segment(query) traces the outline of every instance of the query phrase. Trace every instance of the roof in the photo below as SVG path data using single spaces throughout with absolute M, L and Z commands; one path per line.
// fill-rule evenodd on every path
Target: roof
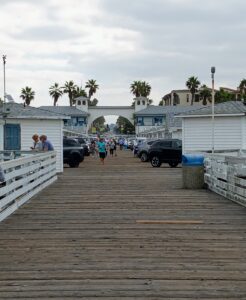
M 0 118 L 3 117 L 3 113 L 5 113 L 7 119 L 36 119 L 67 119 L 70 117 L 59 114 L 47 111 L 42 109 L 29 106 L 25 106 L 22 104 L 21 104 L 13 102 L 9 103 L 4 103 L 6 104 L 0 106 Z
M 184 113 L 190 111 L 199 109 L 205 106 L 200 105 L 190 106 L 159 106 L 149 105 L 148 107 L 135 113 L 136 116 L 157 116 L 168 114 L 177 114 Z
M 40 109 L 46 110 L 50 112 L 51 112 L 68 116 L 88 116 L 88 113 L 79 109 L 78 109 L 74 106 L 41 106 Z
M 220 103 L 215 105 L 214 107 L 214 111 L 215 115 L 245 115 L 246 111 L 246 106 L 243 102 L 239 101 L 228 101 L 226 102 Z M 192 111 L 183 113 L 181 116 L 184 117 L 200 116 L 204 116 L 211 115 L 212 113 L 212 106 L 208 106 Z

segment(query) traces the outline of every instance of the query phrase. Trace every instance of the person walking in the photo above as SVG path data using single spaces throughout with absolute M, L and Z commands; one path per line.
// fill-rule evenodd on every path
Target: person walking
M 117 143 L 115 139 L 113 139 L 114 147 L 115 145 L 114 150 L 115 156 L 117 156 Z
M 113 140 L 111 140 L 109 146 L 111 158 L 112 157 L 114 156 L 115 144 Z
M 96 156 L 97 153 L 96 152 L 96 144 L 94 140 L 93 140 L 90 145 L 90 151 L 93 158 L 96 158 L 97 154 Z
M 101 163 L 104 165 L 104 161 L 106 156 L 106 145 L 103 138 L 100 138 L 98 143 L 97 144 L 99 155 Z

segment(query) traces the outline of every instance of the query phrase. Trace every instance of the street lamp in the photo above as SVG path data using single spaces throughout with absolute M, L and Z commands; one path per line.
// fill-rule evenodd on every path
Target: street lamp
M 212 155 L 214 152 L 214 131 L 215 127 L 214 116 L 214 79 L 215 69 L 216 71 L 215 67 L 211 67 L 211 71 L 212 85 Z
M 3 98 L 5 104 L 6 98 L 6 85 L 5 74 L 5 70 L 6 60 L 7 56 L 5 55 L 2 56 L 3 62 L 3 72 L 4 78 L 3 76 L 4 80 L 4 100 Z

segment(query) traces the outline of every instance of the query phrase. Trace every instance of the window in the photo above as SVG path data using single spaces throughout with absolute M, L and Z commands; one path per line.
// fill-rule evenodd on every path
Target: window
M 86 105 L 86 101 L 84 99 L 83 101 L 83 105 Z
M 161 147 L 170 148 L 172 147 L 172 142 L 170 141 L 162 141 L 161 143 Z
M 173 141 L 173 147 L 176 148 L 181 148 L 182 146 L 182 142 L 180 141 Z
M 19 124 L 5 124 L 4 127 L 4 150 L 20 150 L 21 148 L 21 129 Z
M 63 142 L 63 146 L 66 147 L 71 147 L 76 146 L 77 147 L 81 145 L 75 140 L 71 139 L 64 139 Z
M 189 94 L 186 95 L 187 102 L 189 102 Z
M 138 99 L 137 104 L 138 105 L 140 105 L 140 101 Z
M 142 105 L 145 105 L 145 101 L 142 101 Z
M 153 125 L 157 125 L 158 126 L 163 124 L 163 117 L 159 116 L 160 117 L 154 117 L 153 119 L 153 123 L 152 121 Z
M 137 120 L 137 125 L 139 126 L 143 126 L 144 124 L 144 118 L 142 117 L 138 117 Z
M 83 126 L 85 123 L 85 119 L 82 117 L 78 117 L 78 124 L 79 126 Z
M 76 103 L 79 105 L 81 105 L 81 101 L 80 100 Z
M 195 97 L 195 102 L 199 102 L 200 100 L 200 95 L 196 94 Z

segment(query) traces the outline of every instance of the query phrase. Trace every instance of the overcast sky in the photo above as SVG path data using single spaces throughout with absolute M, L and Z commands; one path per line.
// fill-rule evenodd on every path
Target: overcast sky
M 203 83 L 210 85 L 210 66 L 216 65 L 216 87 L 225 86 L 236 88 L 241 79 L 246 77 L 246 41 L 245 37 L 246 27 L 246 0 L 78 0 L 0 0 L 0 44 L 1 54 L 7 54 L 6 74 L 7 80 L 7 91 L 18 103 L 21 87 L 31 86 L 37 94 L 32 106 L 52 105 L 52 101 L 47 90 L 55 81 L 63 85 L 65 81 L 72 80 L 77 84 L 83 86 L 88 79 L 96 79 L 101 89 L 95 96 L 99 101 L 99 105 L 130 105 L 133 98 L 129 91 L 130 84 L 135 80 L 146 80 L 152 87 L 151 97 L 157 105 L 162 96 L 172 90 L 185 88 L 185 83 L 188 77 L 194 75 Z M 59 101 L 59 105 L 68 105 L 68 99 L 65 94 Z M 3 96 L 3 72 L 0 72 L 0 92 Z

